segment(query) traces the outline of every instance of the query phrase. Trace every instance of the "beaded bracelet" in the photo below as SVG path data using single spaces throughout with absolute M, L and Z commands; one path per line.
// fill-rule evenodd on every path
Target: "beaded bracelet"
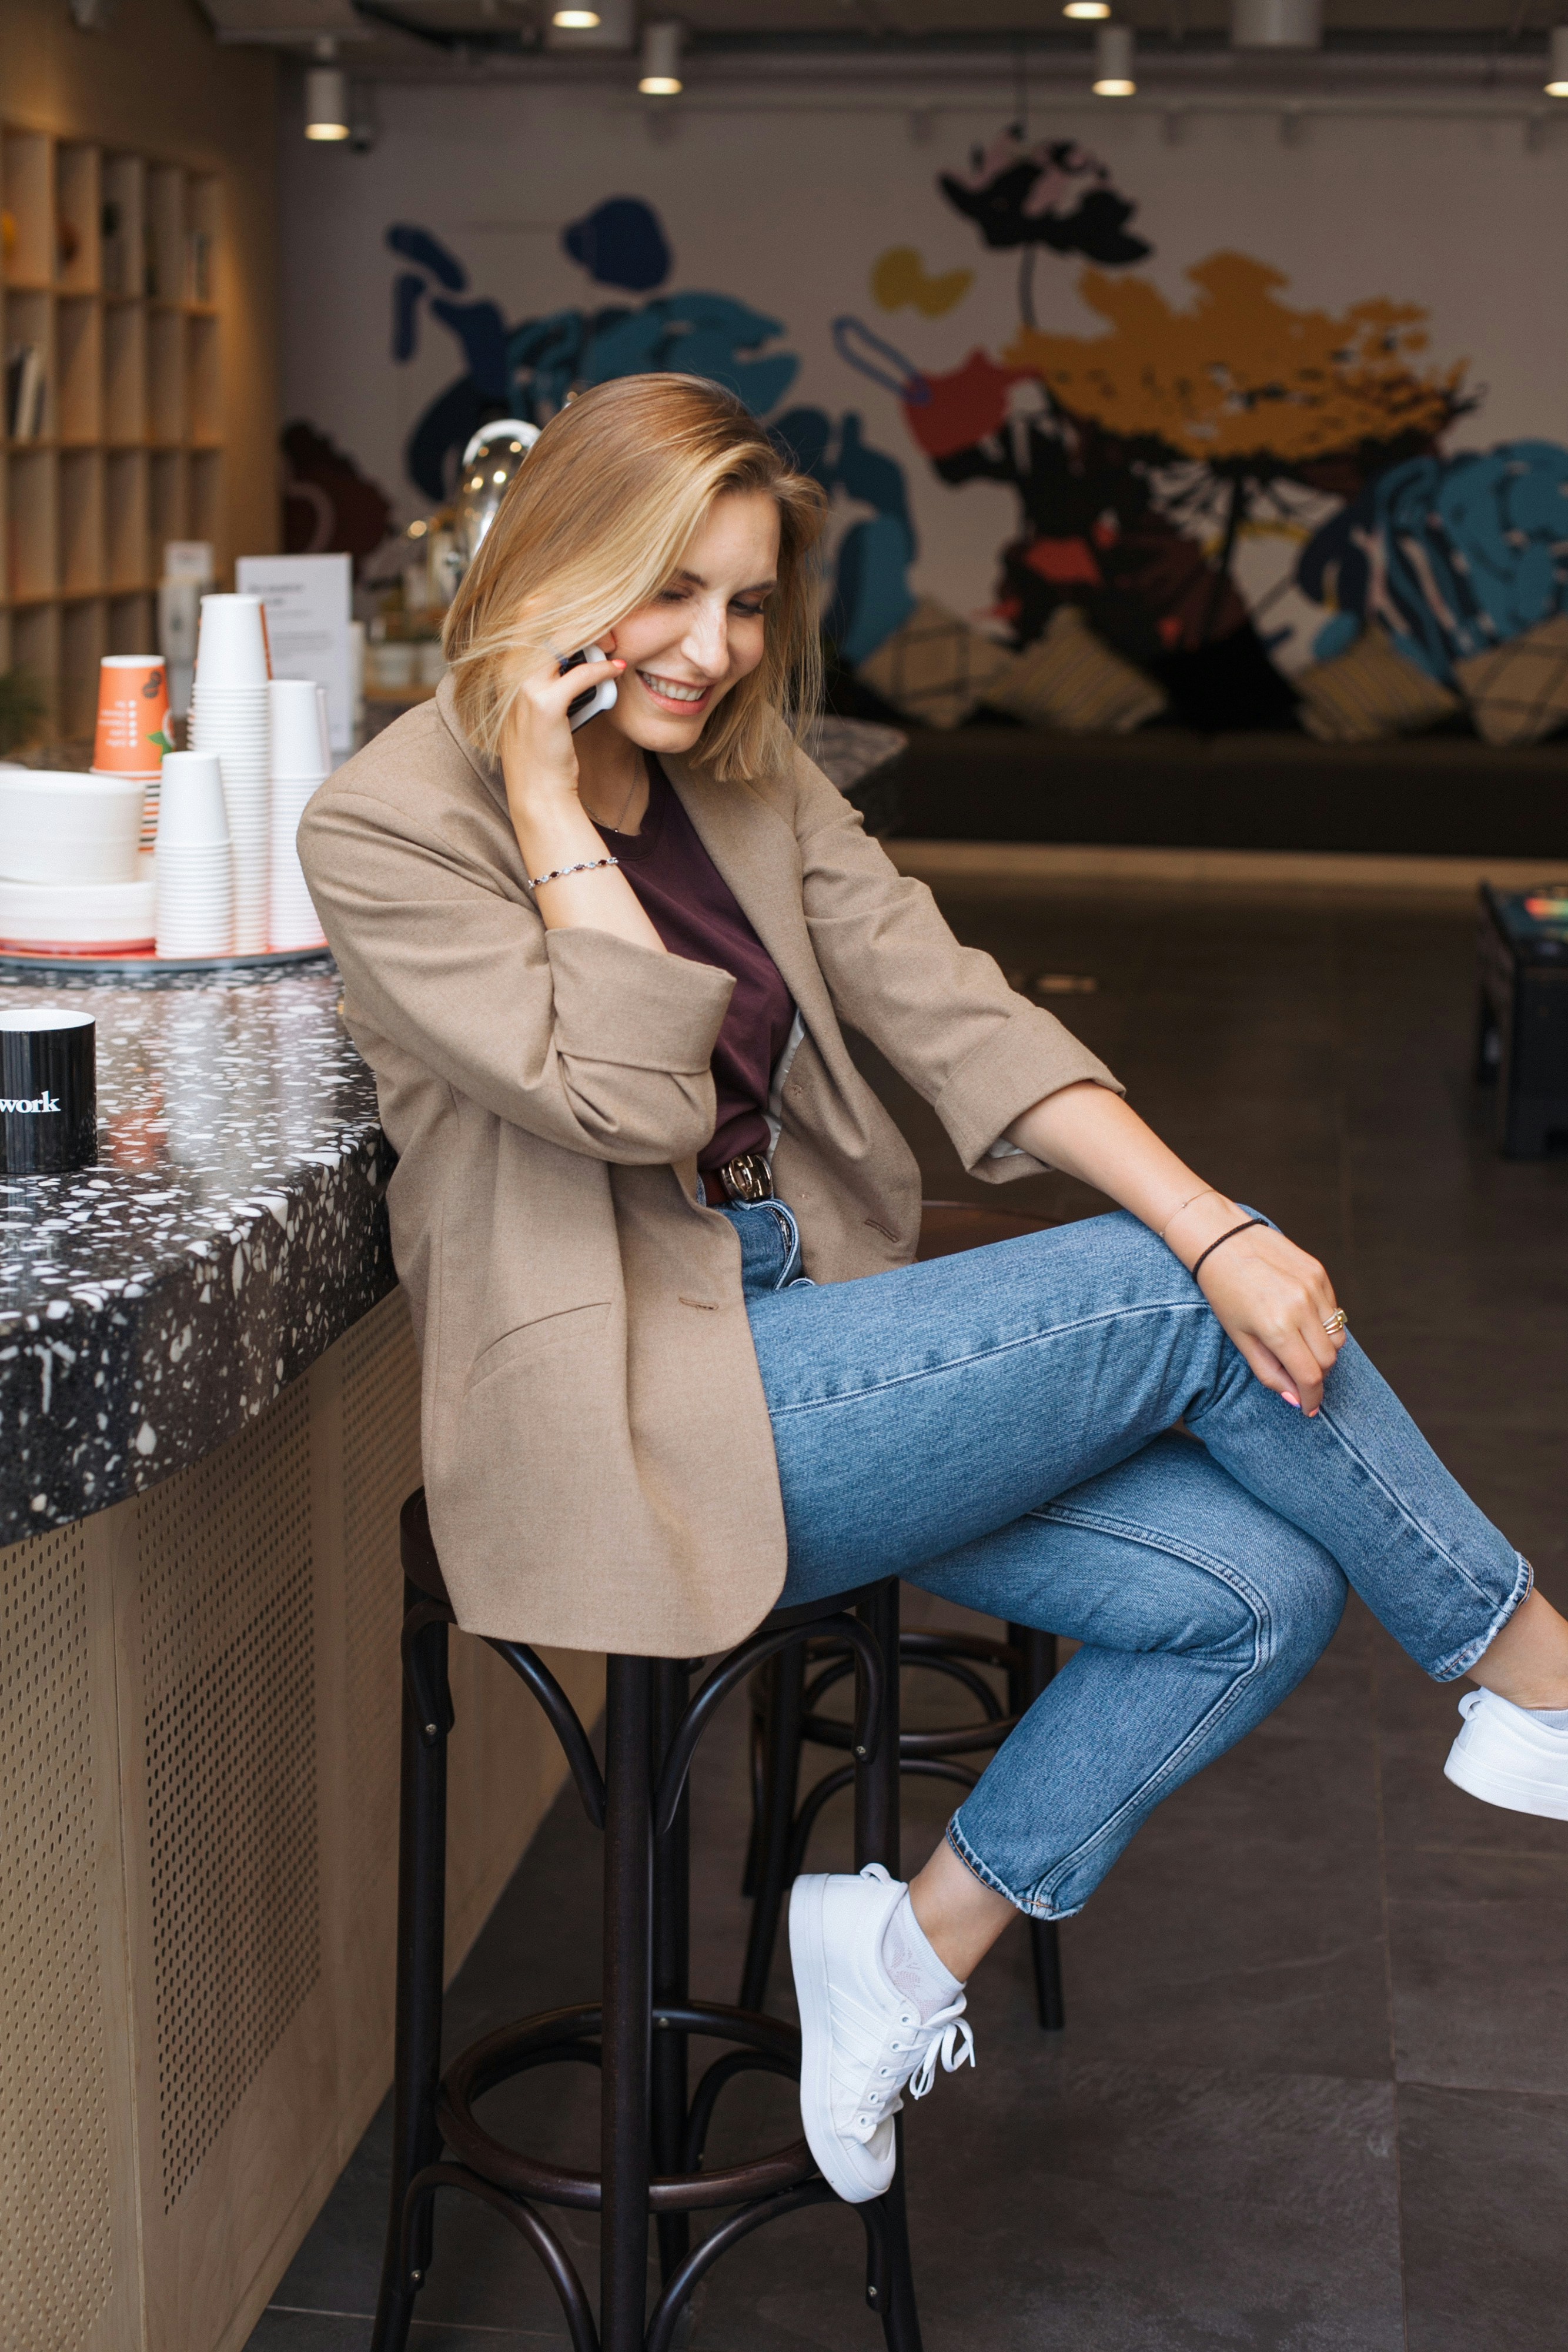
M 592 861 L 585 861 L 550 871 L 538 877 L 527 877 L 528 887 L 535 891 L 548 883 L 577 874 L 609 867 L 619 867 L 621 861 L 615 856 L 605 856 Z

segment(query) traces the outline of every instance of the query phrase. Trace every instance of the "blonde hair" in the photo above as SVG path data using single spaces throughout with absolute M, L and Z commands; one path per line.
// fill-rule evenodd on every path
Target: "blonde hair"
M 551 419 L 522 465 L 453 603 L 443 635 L 461 723 L 475 747 L 495 758 L 525 669 L 549 653 L 562 655 L 591 644 L 666 586 L 714 499 L 730 492 L 764 492 L 778 507 L 780 532 L 777 589 L 767 604 L 763 659 L 715 708 L 691 756 L 722 782 L 766 773 L 779 762 L 785 731 L 798 735 L 821 705 L 821 664 L 812 551 L 822 529 L 826 503 L 816 481 L 794 469 L 740 401 L 718 383 L 680 373 L 647 373 L 612 380 L 580 394 Z

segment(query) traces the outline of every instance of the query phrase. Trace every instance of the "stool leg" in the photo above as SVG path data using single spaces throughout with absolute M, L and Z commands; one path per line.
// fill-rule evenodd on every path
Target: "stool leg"
M 403 2352 L 417 2292 L 431 2263 L 433 2200 L 427 2200 L 410 2243 L 403 2244 L 403 2207 L 409 2181 L 439 2156 L 441 2142 L 436 2118 L 443 2016 L 446 1777 L 447 1628 L 434 1624 L 421 1634 L 438 1710 L 434 1736 L 428 1739 L 406 1682 L 402 1695 L 393 2137 L 389 2223 L 371 2352 Z M 405 1600 L 413 1607 L 423 1596 L 409 1584 Z
M 871 1759 L 856 1767 L 854 1788 L 856 1870 L 878 1861 L 895 1877 L 900 1876 L 900 1719 L 899 1584 L 891 1578 L 856 1612 L 878 1644 L 883 1662 L 883 1709 L 878 1744 Z M 868 2275 L 867 2301 L 881 2315 L 887 2352 L 921 2352 L 921 2337 L 915 2294 L 904 2191 L 903 2118 L 894 2118 L 898 2158 L 893 2181 L 881 2202 L 885 2221 L 886 2263 L 880 2284 L 874 2265 Z
M 688 1787 L 668 1834 L 655 1840 L 653 1871 L 653 1996 L 655 2003 L 685 2003 L 690 1993 L 690 1817 Z M 688 2035 L 656 2028 L 652 2035 L 652 2144 L 653 2170 L 666 2176 L 683 2170 L 687 2110 Z M 688 1698 L 690 1675 L 685 1661 L 659 1661 L 653 1670 L 653 1758 L 662 1763 Z M 657 2217 L 661 2280 L 665 2284 L 690 2251 L 690 2221 L 685 2213 L 667 2213 Z
M 1048 1685 L 1057 1669 L 1055 1635 L 1018 1624 L 1008 1625 L 1009 1643 L 1020 1654 L 1020 1664 L 1009 1670 L 1009 1713 L 1019 1717 Z M 1065 2024 L 1059 1936 L 1056 1922 L 1038 1919 L 1030 1921 L 1029 1927 L 1039 2022 L 1043 2031 L 1061 2031 Z
M 602 2352 L 643 2352 L 649 2232 L 651 2012 L 653 1976 L 652 1924 L 652 1662 L 613 1654 L 607 1661 L 601 2097 L 601 2207 L 600 2339 Z
M 759 2011 L 763 2007 L 785 1891 L 785 1876 L 798 1794 L 806 1645 L 796 1642 L 775 1661 L 771 1670 L 765 1738 L 764 1796 L 758 1832 L 757 1880 L 738 2003 L 742 2009 Z

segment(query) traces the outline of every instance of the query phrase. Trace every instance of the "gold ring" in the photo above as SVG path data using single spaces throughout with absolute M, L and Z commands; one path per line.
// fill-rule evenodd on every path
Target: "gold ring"
M 1348 1318 L 1343 1308 L 1337 1308 L 1329 1318 L 1324 1318 L 1322 1328 L 1332 1336 L 1345 1331 L 1348 1327 Z

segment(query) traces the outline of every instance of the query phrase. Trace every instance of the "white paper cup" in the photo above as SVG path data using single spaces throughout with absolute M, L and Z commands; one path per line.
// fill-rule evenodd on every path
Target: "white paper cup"
M 141 778 L 18 769 L 0 772 L 0 873 L 15 879 L 37 882 L 134 882 L 145 789 Z
M 204 686 L 221 687 L 266 686 L 270 675 L 262 598 L 257 595 L 209 593 L 202 598 L 196 667 L 196 694 L 199 698 Z
M 234 898 L 229 851 L 225 845 L 167 846 L 161 843 L 155 866 L 155 950 L 162 959 L 186 959 L 222 956 L 234 951 Z
M 167 849 L 213 848 L 226 852 L 230 837 L 220 761 L 215 755 L 192 751 L 166 754 L 160 789 L 157 846 L 160 858 Z
M 303 778 L 326 774 L 321 760 L 320 698 L 317 681 L 306 678 L 274 679 L 269 688 L 271 729 L 271 768 L 274 778 Z

